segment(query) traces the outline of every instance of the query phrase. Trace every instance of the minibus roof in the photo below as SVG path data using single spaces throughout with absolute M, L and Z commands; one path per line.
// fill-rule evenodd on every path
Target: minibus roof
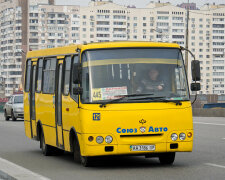
M 77 49 L 81 49 L 81 51 L 87 50 L 90 49 L 94 49 L 113 48 L 134 48 L 147 47 L 152 48 L 150 47 L 167 48 L 180 48 L 179 44 L 173 43 L 153 42 L 149 42 L 129 41 L 115 41 L 113 42 L 101 42 L 84 44 L 78 45 L 80 44 L 74 44 L 67 46 L 54 48 L 38 50 L 34 51 L 29 51 L 27 54 L 27 59 L 32 58 L 37 58 L 49 56 L 61 56 L 71 54 L 75 54 L 77 51 Z

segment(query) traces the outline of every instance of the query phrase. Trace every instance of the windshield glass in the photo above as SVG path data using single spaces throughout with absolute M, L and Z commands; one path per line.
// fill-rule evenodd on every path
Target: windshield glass
M 124 96 L 128 97 L 122 99 L 118 102 L 131 102 L 148 101 L 155 97 L 157 102 L 157 97 L 162 97 L 168 100 L 189 100 L 189 94 L 182 55 L 179 49 L 171 48 L 141 48 L 135 49 L 116 49 L 94 50 L 87 51 L 82 54 L 82 84 L 83 89 L 82 100 L 83 103 L 98 103 L 107 102 L 114 99 L 118 99 Z
M 15 96 L 14 99 L 14 103 L 23 103 L 23 96 Z

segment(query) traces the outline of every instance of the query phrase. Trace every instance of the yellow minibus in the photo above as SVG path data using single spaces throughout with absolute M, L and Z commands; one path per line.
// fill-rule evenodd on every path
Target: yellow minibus
M 45 156 L 60 152 L 68 151 L 74 153 L 74 159 L 84 166 L 93 165 L 93 157 L 100 156 L 125 155 L 142 155 L 146 157 L 158 157 L 161 164 L 170 164 L 174 162 L 176 152 L 191 152 L 193 144 L 193 132 L 192 109 L 186 72 L 182 55 L 183 48 L 174 43 L 144 42 L 102 42 L 79 45 L 74 45 L 28 52 L 26 63 L 24 94 L 24 120 L 26 136 L 40 142 L 40 146 Z M 200 83 L 196 82 L 200 80 L 199 61 L 195 60 L 192 63 L 192 78 L 191 91 L 200 91 Z

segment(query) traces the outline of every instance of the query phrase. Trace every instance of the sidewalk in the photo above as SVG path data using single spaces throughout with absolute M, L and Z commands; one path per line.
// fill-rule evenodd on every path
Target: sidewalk
M 0 158 L 0 180 L 2 179 L 5 180 L 51 180 L 45 177 L 35 173 L 29 170 L 15 164 L 11 162 L 4 159 Z

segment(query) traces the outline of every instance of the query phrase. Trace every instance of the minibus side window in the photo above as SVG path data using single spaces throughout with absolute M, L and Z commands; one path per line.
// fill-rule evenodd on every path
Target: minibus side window
M 30 84 L 31 72 L 31 60 L 28 60 L 27 62 L 26 71 L 26 75 L 25 88 L 25 92 L 29 92 L 30 88 Z
M 42 84 L 42 77 L 43 63 L 43 59 L 39 59 L 38 62 L 38 66 L 37 77 L 36 88 L 36 92 L 40 93 L 41 92 Z
M 71 56 L 67 56 L 65 59 L 64 64 L 64 71 L 63 75 L 64 73 L 63 86 L 63 93 L 66 97 L 67 96 L 69 95 L 70 87 L 70 82 L 71 74 L 70 76 L 72 66 L 71 68 L 71 66 L 72 62 L 71 64 Z
M 54 94 L 55 86 L 55 79 L 56 73 L 55 75 L 56 69 L 56 64 L 57 60 L 54 56 L 53 58 L 46 58 L 44 61 L 43 79 L 43 93 L 46 94 Z
M 73 89 L 74 87 L 78 87 L 78 84 L 74 84 L 72 79 L 73 75 L 73 73 L 76 73 L 72 71 L 71 76 L 71 86 L 70 90 L 71 98 L 75 100 L 77 103 L 78 101 L 78 95 L 74 95 L 73 93 Z M 80 56 L 76 55 L 74 56 L 73 56 L 72 60 L 72 64 L 74 64 L 80 63 L 79 62 L 79 57 Z M 71 67 L 72 70 L 73 66 L 73 65 Z

